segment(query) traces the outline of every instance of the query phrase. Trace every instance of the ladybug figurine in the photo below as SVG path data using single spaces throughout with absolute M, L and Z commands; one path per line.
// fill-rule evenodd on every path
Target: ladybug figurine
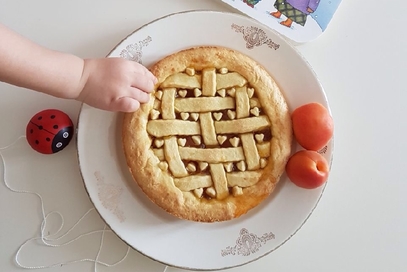
M 72 138 L 74 129 L 72 121 L 66 113 L 55 109 L 47 109 L 38 113 L 31 118 L 26 128 L 26 137 L 29 144 L 33 149 L 43 154 L 51 154 L 59 152 L 67 146 Z

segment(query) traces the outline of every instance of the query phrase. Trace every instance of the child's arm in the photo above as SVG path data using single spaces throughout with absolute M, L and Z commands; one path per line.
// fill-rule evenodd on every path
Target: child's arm
M 115 111 L 136 111 L 140 104 L 149 101 L 148 93 L 152 91 L 157 79 L 143 66 L 137 63 L 119 58 L 88 59 L 84 60 L 76 56 L 47 49 L 21 36 L 0 24 L 0 81 L 41 92 L 61 98 L 76 99 L 98 108 Z

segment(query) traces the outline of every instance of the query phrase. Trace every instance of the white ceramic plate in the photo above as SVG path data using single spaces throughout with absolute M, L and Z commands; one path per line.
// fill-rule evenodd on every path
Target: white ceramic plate
M 321 197 L 324 187 L 313 190 L 300 189 L 283 176 L 275 192 L 260 205 L 241 218 L 221 223 L 198 223 L 181 220 L 169 215 L 150 201 L 133 182 L 126 165 L 121 144 L 121 124 L 122 114 L 102 111 L 83 104 L 79 117 L 77 138 L 79 162 L 85 186 L 91 200 L 102 217 L 110 227 L 122 240 L 141 253 L 153 259 L 171 266 L 195 270 L 215 270 L 239 266 L 255 260 L 277 249 L 298 231 L 310 215 Z M 305 60 L 276 33 L 255 21 L 241 15 L 217 12 L 196 11 L 171 15 L 153 22 L 137 30 L 122 41 L 109 55 L 140 61 L 147 67 L 167 55 L 185 48 L 201 45 L 217 45 L 232 48 L 247 54 L 263 65 L 277 81 L 284 93 L 291 109 L 306 103 L 315 101 L 329 107 L 324 92 L 315 75 Z M 333 145 L 332 141 L 325 149 L 323 154 L 331 163 Z

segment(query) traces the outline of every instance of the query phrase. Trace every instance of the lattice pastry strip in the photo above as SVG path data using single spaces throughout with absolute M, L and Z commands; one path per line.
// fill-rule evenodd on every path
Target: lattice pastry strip
M 192 76 L 189 75 L 185 73 L 178 73 L 171 75 L 162 83 L 160 87 L 163 88 L 170 88 L 191 89 L 196 88 L 200 89 L 202 88 L 201 81 L 201 76 L 196 74 Z
M 200 123 L 202 134 L 203 142 L 208 146 L 214 146 L 218 144 L 216 132 L 211 112 L 206 112 L 208 113 L 204 113 L 200 114 Z
M 235 72 L 224 74 L 215 74 L 215 69 L 203 69 L 203 74 L 208 76 L 202 81 L 206 84 L 211 84 L 206 86 L 204 91 L 204 95 L 208 96 L 212 96 L 215 94 L 216 90 L 232 88 L 232 87 L 237 86 L 241 87 L 245 85 L 247 81 L 244 77 L 239 74 Z M 188 75 L 187 73 L 181 72 L 169 76 L 161 85 L 162 88 L 172 88 L 170 87 L 189 89 L 193 89 L 195 88 L 202 89 L 202 83 L 201 75 L 196 74 Z M 216 83 L 213 81 L 216 80 Z
M 174 178 L 174 184 L 181 190 L 186 192 L 201 188 L 206 188 L 214 186 L 212 175 L 200 174 L 197 175 L 184 177 L 182 178 Z M 245 172 L 239 172 L 225 173 L 227 181 L 227 187 L 235 187 L 235 186 L 243 188 L 252 186 L 256 184 L 259 179 L 261 175 L 261 171 L 247 171 Z
M 236 162 L 240 161 L 245 160 L 244 152 L 242 147 L 220 148 L 211 148 L 205 149 L 190 147 L 178 147 L 179 156 L 182 160 L 189 161 L 198 161 L 212 163 L 217 164 L 215 163 L 228 162 Z
M 152 136 L 157 137 L 161 137 L 175 135 L 197 135 L 201 134 L 201 127 L 198 123 L 193 121 L 175 120 L 151 120 L 147 126 L 147 130 Z M 215 130 L 217 134 L 240 134 L 247 133 L 253 131 L 260 131 L 267 128 L 269 124 L 268 120 L 266 116 L 259 116 L 250 118 L 233 120 L 223 121 L 214 121 L 213 123 Z M 201 115 L 201 123 L 202 121 L 202 114 Z
M 218 163 L 216 164 L 210 164 L 209 167 L 210 167 L 210 171 L 214 185 L 214 186 L 216 193 L 216 198 L 220 200 L 224 199 L 225 198 L 229 195 L 228 182 L 226 175 L 226 173 L 224 169 L 223 164 Z
M 195 98 L 190 98 L 176 99 L 174 102 L 174 107 L 177 112 L 209 112 L 235 108 L 235 100 L 230 97 L 199 97 Z
M 236 104 L 236 118 L 240 119 L 241 118 L 245 118 L 250 116 L 250 100 L 247 93 L 247 87 L 245 86 L 243 87 L 234 89 L 236 90 L 235 94 Z
M 270 142 L 264 142 L 260 143 L 256 143 L 256 147 L 258 155 L 261 158 L 266 158 L 270 157 Z M 164 152 L 162 148 L 154 148 L 152 149 L 156 157 L 161 161 L 165 160 Z M 243 157 L 242 155 L 241 157 L 240 148 L 238 152 L 237 152 L 239 155 L 239 157 L 237 157 L 237 161 L 242 159 Z M 189 152 L 193 153 L 196 149 L 192 148 L 192 151 Z M 162 145 L 158 146 L 161 147 L 161 146 Z
M 174 105 L 175 97 L 177 89 L 175 88 L 166 88 L 168 89 L 163 89 L 162 101 L 161 106 L 161 114 L 163 119 L 167 119 L 171 120 L 172 119 L 176 119 L 175 111 L 174 109 Z
M 221 74 L 217 74 L 216 79 L 216 86 L 217 90 L 224 89 L 228 89 L 236 86 L 241 87 L 242 87 L 247 84 L 247 80 L 241 75 L 239 73 L 233 72 L 229 72 L 231 73 Z
M 188 176 L 183 178 L 174 178 L 174 183 L 176 187 L 185 192 L 191 191 L 195 189 L 211 187 L 213 185 L 212 178 L 210 175 L 196 175 L 192 176 Z
M 216 87 L 216 69 L 214 68 L 207 68 L 202 70 L 202 95 L 205 96 L 215 96 L 217 90 Z
M 174 120 L 163 120 L 151 120 L 147 125 L 147 130 L 150 135 L 154 137 L 162 137 L 176 135 L 197 135 L 201 133 L 200 127 L 199 123 L 194 121 Z
M 233 120 L 219 121 L 214 121 L 215 128 L 217 133 L 222 134 L 238 134 L 247 133 L 255 131 L 260 131 L 266 129 L 271 125 L 266 115 L 260 115 L 262 116 L 247 118 Z
M 183 177 L 188 175 L 188 173 L 186 169 L 185 168 L 184 164 L 180 155 L 178 152 L 178 146 L 177 139 L 174 135 L 173 137 L 169 137 L 164 139 L 164 154 L 165 158 L 169 165 L 169 168 L 174 177 Z
M 252 133 L 245 133 L 247 134 L 243 134 L 240 136 L 241 138 L 243 149 L 245 156 L 248 170 L 256 170 L 260 168 L 260 156 L 258 152 L 255 140 Z

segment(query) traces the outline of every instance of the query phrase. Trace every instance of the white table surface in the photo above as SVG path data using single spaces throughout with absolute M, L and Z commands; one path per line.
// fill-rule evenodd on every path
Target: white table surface
M 255 262 L 229 271 L 407 271 L 407 183 L 405 179 L 407 146 L 405 138 L 407 131 L 407 107 L 402 105 L 407 99 L 406 81 L 407 43 L 405 32 L 407 2 L 395 1 L 388 5 L 375 1 L 363 0 L 355 1 L 343 0 L 327 30 L 316 40 L 297 47 L 314 69 L 326 91 L 335 122 L 335 152 L 330 179 L 320 203 L 310 218 L 295 236 L 273 253 Z M 0 0 L 0 22 L 29 38 L 47 47 L 76 54 L 82 57 L 103 57 L 123 38 L 139 27 L 155 19 L 171 13 L 188 10 L 203 9 L 236 12 L 231 8 L 217 0 L 153 0 L 149 1 L 125 0 L 78 0 L 62 1 L 42 0 L 30 1 L 16 0 L 10 1 Z M 42 195 L 46 212 L 59 211 L 65 218 L 64 232 L 93 206 L 88 199 L 79 172 L 74 144 L 70 144 L 63 152 L 50 156 L 37 155 L 22 138 L 15 146 L 2 152 L 6 159 L 8 183 L 14 188 L 34 191 Z M 16 251 L 25 240 L 38 235 L 41 220 L 40 203 L 37 196 L 10 192 L 1 181 L 0 186 L 0 271 L 23 271 L 13 262 Z M 25 133 L 25 127 L 31 116 L 43 109 L 57 108 L 66 112 L 76 122 L 80 103 L 51 97 L 5 84 L 0 84 L 0 147 L 6 146 Z M 100 241 L 100 234 L 82 238 L 68 246 L 50 249 L 33 242 L 25 246 L 19 261 L 28 266 L 37 266 L 86 258 L 95 258 Z M 129 257 L 117 267 L 97 266 L 97 271 L 163 271 L 164 266 L 131 250 Z M 127 247 L 113 235 L 107 235 L 100 261 L 112 262 L 124 254 Z M 103 228 L 104 224 L 93 211 L 66 239 L 71 239 L 80 234 Z M 94 264 L 89 261 L 43 269 L 52 272 L 75 271 L 94 271 Z M 49 221 L 58 226 L 59 219 L 53 216 Z M 174 267 L 166 271 L 183 271 Z M 51 224 L 50 231 L 56 231 Z

